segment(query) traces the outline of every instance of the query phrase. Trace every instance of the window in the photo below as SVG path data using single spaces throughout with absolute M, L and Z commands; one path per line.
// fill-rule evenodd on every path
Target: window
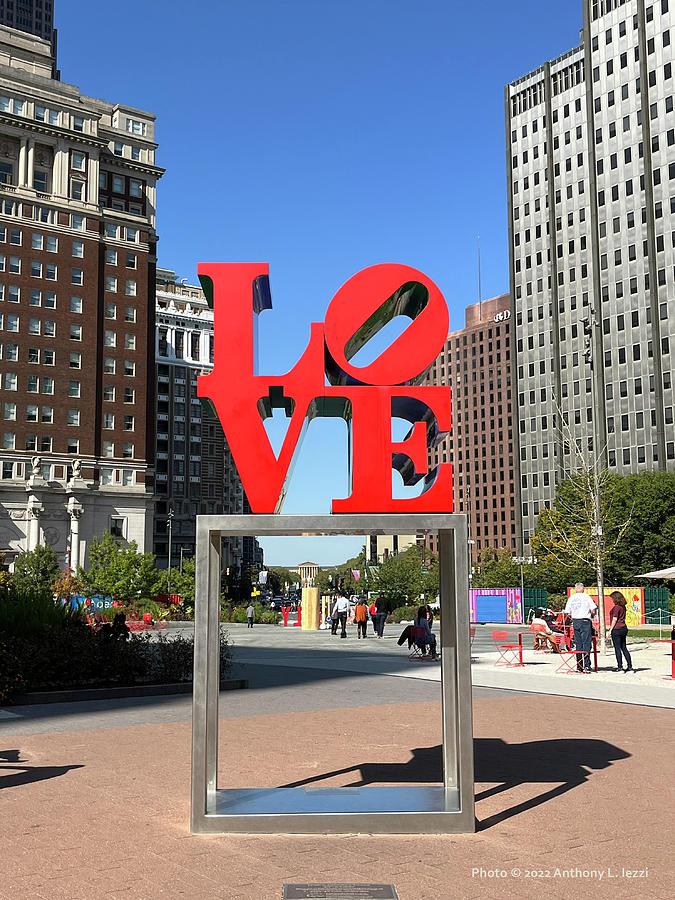
M 10 244 L 20 246 L 22 243 L 22 232 L 18 229 L 11 229 L 10 234 Z
M 125 292 L 127 296 L 136 296 L 137 288 L 137 284 L 135 280 L 126 280 Z
M 110 458 L 114 456 L 114 443 L 111 441 L 102 441 L 102 457 Z
M 125 193 L 124 186 L 124 177 L 115 175 L 112 175 L 112 188 L 113 192 L 121 194 Z
M 13 373 L 5 373 L 5 380 L 4 382 L 5 390 L 12 391 L 17 391 L 17 381 L 18 383 L 17 375 Z
M 133 470 L 123 469 L 122 472 L 122 482 L 123 486 L 129 486 L 133 485 L 134 481 L 134 475 Z
M 67 438 L 67 453 L 71 455 L 79 455 L 79 439 L 75 438 Z
M 6 327 L 8 332 L 19 332 L 19 315 L 9 314 L 7 317 L 7 325 Z
M 29 334 L 38 335 L 41 333 L 41 320 L 37 318 L 29 318 Z
M 105 311 L 105 319 L 116 320 L 116 304 L 111 302 L 106 302 L 104 307 Z
M 81 369 L 81 354 L 73 352 L 69 354 L 69 367 L 73 369 Z
M 56 264 L 47 263 L 45 266 L 45 278 L 48 280 L 57 280 L 57 268 Z
M 136 323 L 136 308 L 127 306 L 125 310 L 125 322 L 130 323 Z
M 124 143 L 116 141 L 113 145 L 113 151 L 114 155 L 123 156 Z
M 71 268 L 71 283 L 77 285 L 83 285 L 83 270 L 78 268 Z
M 82 341 L 82 326 L 78 324 L 70 324 L 70 340 Z
M 40 360 L 40 352 L 39 348 L 29 348 L 28 353 L 28 362 L 32 364 L 39 364 Z
M 85 171 L 85 156 L 82 152 L 73 151 L 71 158 L 71 168 L 78 171 Z
M 126 257 L 126 268 L 137 269 L 137 256 L 135 253 L 127 252 Z
M 126 240 L 129 242 L 138 242 L 138 229 L 132 228 L 127 227 L 126 232 Z
M 80 426 L 80 411 L 76 409 L 68 409 L 67 420 L 68 425 L 75 426 Z
M 44 336 L 50 337 L 54 337 L 56 333 L 56 323 L 50 320 L 45 320 L 43 324 L 43 332 Z
M 71 215 L 71 227 L 75 230 L 84 230 L 84 217 L 81 215 Z
M 114 375 L 116 370 L 116 361 L 111 358 L 104 358 L 104 374 L 110 374 Z
M 132 415 L 124 415 L 124 431 L 135 431 L 135 417 Z
M 42 234 L 38 233 L 33 233 L 32 235 L 31 248 L 37 250 L 43 250 L 44 239 Z
M 69 385 L 68 396 L 72 398 L 79 398 L 81 394 L 81 385 L 80 381 L 76 380 L 70 380 Z
M 15 433 L 4 433 L 3 438 L 3 449 L 8 450 L 15 450 Z
M 45 291 L 44 296 L 44 308 L 55 309 L 56 307 L 56 293 L 52 291 Z
M 4 403 L 4 420 L 16 420 L 16 403 Z
M 135 390 L 132 388 L 124 388 L 124 404 L 135 404 Z
M 124 345 L 126 350 L 136 350 L 136 339 L 135 335 L 125 334 L 125 343 Z
M 37 261 L 31 261 L 31 277 L 41 278 L 43 273 L 43 266 L 41 262 Z M 13 258 L 10 256 L 10 263 Z
M 131 159 L 137 161 L 141 161 L 141 151 L 140 147 L 131 145 Z
M 135 135 L 146 136 L 147 127 L 145 122 L 130 118 L 126 118 L 126 123 L 125 127 L 127 132 Z
M 71 190 L 70 194 L 71 198 L 80 201 L 84 200 L 85 190 L 85 186 L 84 182 L 76 179 L 71 179 Z
M 131 361 L 125 360 L 124 367 L 124 374 L 127 376 L 135 376 L 135 362 Z
M 110 330 L 106 330 L 104 336 L 104 346 L 113 348 L 116 347 L 116 332 Z
M 10 256 L 9 261 L 9 265 L 8 272 L 15 274 L 21 274 L 21 262 L 20 257 Z
M 41 419 L 42 423 L 47 424 L 53 424 L 53 408 L 44 406 L 42 408 Z
M 105 236 L 108 238 L 118 238 L 118 234 L 119 228 L 117 225 L 110 223 L 105 223 Z
M 39 409 L 37 405 L 32 404 L 28 404 L 26 408 L 26 421 L 31 422 L 38 422 L 38 417 Z
M 101 476 L 100 480 L 102 485 L 111 485 L 113 482 L 113 476 L 114 470 L 107 468 L 102 468 L 100 471 Z
M 114 402 L 115 398 L 115 386 L 105 385 L 103 389 L 103 397 L 104 401 L 110 402 Z
M 48 349 L 44 350 L 43 359 L 44 365 L 53 366 L 55 363 L 55 351 Z
M 84 256 L 84 242 L 79 240 L 73 240 L 72 247 L 72 257 L 83 258 Z
M 115 418 L 114 414 L 110 413 L 103 413 L 103 428 L 107 430 L 113 430 L 115 426 Z
M 110 265 L 117 265 L 117 251 L 110 249 L 106 249 L 106 263 Z
M 19 303 L 20 301 L 20 288 L 17 286 L 9 285 L 7 294 L 8 302 Z
M 72 123 L 73 130 L 79 132 L 84 132 L 84 118 L 79 116 L 73 116 Z
M 134 444 L 126 442 L 122 446 L 122 457 L 126 459 L 132 459 L 134 455 Z
M 82 313 L 82 297 L 72 296 L 71 295 L 70 308 L 71 313 L 80 314 Z
M 17 361 L 19 357 L 18 345 L 14 344 L 6 344 L 5 347 L 5 356 L 8 361 Z
M 105 276 L 105 290 L 111 292 L 117 292 L 117 278 L 114 276 Z

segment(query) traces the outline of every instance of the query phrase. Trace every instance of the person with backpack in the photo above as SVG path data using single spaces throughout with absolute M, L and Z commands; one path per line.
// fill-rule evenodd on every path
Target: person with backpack
M 376 610 L 375 622 L 378 639 L 382 639 L 386 619 L 392 610 L 388 599 L 380 596 L 375 602 Z

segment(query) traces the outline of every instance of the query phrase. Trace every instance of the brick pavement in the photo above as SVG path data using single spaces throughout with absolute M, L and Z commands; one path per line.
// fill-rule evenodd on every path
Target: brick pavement
M 216 898 L 244 900 L 279 900 L 284 882 L 340 881 L 396 883 L 401 900 L 529 897 L 671 898 L 672 844 L 675 823 L 672 772 L 675 720 L 669 710 L 548 696 L 513 697 L 475 700 L 478 834 L 463 836 L 197 836 L 188 834 L 190 726 L 184 722 L 0 737 L 0 899 L 34 898 Z M 440 710 L 435 702 L 259 715 L 221 721 L 220 763 L 221 786 L 275 786 L 310 778 L 315 785 L 438 781 L 440 777 Z M 649 869 L 647 879 L 575 880 L 472 879 L 471 867 L 536 869 Z

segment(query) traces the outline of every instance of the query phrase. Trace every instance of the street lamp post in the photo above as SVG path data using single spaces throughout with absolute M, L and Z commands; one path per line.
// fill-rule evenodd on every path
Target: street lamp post
M 168 557 L 167 580 L 167 593 L 170 598 L 171 589 L 170 585 L 171 573 L 172 547 L 172 523 L 174 515 L 174 511 L 170 507 L 168 514 L 167 522 L 168 532 Z
M 591 392 L 593 416 L 593 446 L 592 469 L 594 520 L 593 530 L 595 539 L 594 546 L 598 594 L 598 608 L 601 654 L 606 654 L 606 637 L 604 587 L 603 546 L 604 541 L 601 515 L 599 467 L 601 463 L 601 456 L 599 444 L 600 429 L 599 424 L 600 411 L 599 407 L 596 383 L 594 375 L 593 340 L 593 329 L 601 325 L 596 319 L 594 307 L 590 309 L 590 316 L 583 319 L 584 341 L 584 359 L 590 365 L 591 373 Z

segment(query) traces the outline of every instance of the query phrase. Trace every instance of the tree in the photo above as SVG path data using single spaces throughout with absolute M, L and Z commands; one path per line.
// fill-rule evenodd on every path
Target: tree
M 380 565 L 375 580 L 376 589 L 394 605 L 413 604 L 419 600 L 421 594 L 426 593 L 425 589 L 431 582 L 427 580 L 428 572 L 424 572 L 422 549 L 415 545 L 396 555 L 390 557 Z M 426 551 L 427 558 L 430 551 Z
M 172 568 L 170 574 L 170 581 L 172 593 L 178 594 L 182 599 L 184 606 L 189 606 L 194 607 L 195 599 L 195 576 L 196 564 L 194 558 L 189 558 L 183 561 L 182 568 Z
M 155 558 L 151 553 L 139 553 L 136 542 L 132 541 L 127 547 L 120 546 L 107 531 L 101 539 L 94 537 L 89 550 L 90 564 L 87 572 L 80 567 L 77 575 L 89 593 L 101 593 L 116 601 L 134 600 L 143 597 L 152 597 L 160 592 L 165 583 L 165 573 L 160 574 L 155 567 Z
M 622 522 L 628 521 L 623 540 L 608 554 L 607 566 L 608 583 L 627 586 L 635 584 L 637 575 L 643 572 L 661 569 L 672 565 L 675 561 L 675 472 L 645 472 L 622 477 L 613 475 L 609 488 L 612 500 L 607 516 L 609 522 L 614 529 Z
M 38 545 L 34 550 L 23 553 L 18 557 L 14 565 L 13 582 L 14 587 L 18 594 L 36 594 L 50 593 L 52 584 L 59 575 L 59 567 L 55 551 L 48 545 Z
M 488 548 L 484 548 L 479 555 L 473 580 L 473 586 L 477 588 L 512 588 L 519 587 L 521 582 L 519 565 L 513 561 L 512 552 L 506 548 L 495 550 Z
M 57 599 L 68 599 L 75 595 L 81 595 L 83 588 L 83 584 L 78 578 L 74 577 L 69 570 L 64 570 L 52 584 L 51 589 Z

